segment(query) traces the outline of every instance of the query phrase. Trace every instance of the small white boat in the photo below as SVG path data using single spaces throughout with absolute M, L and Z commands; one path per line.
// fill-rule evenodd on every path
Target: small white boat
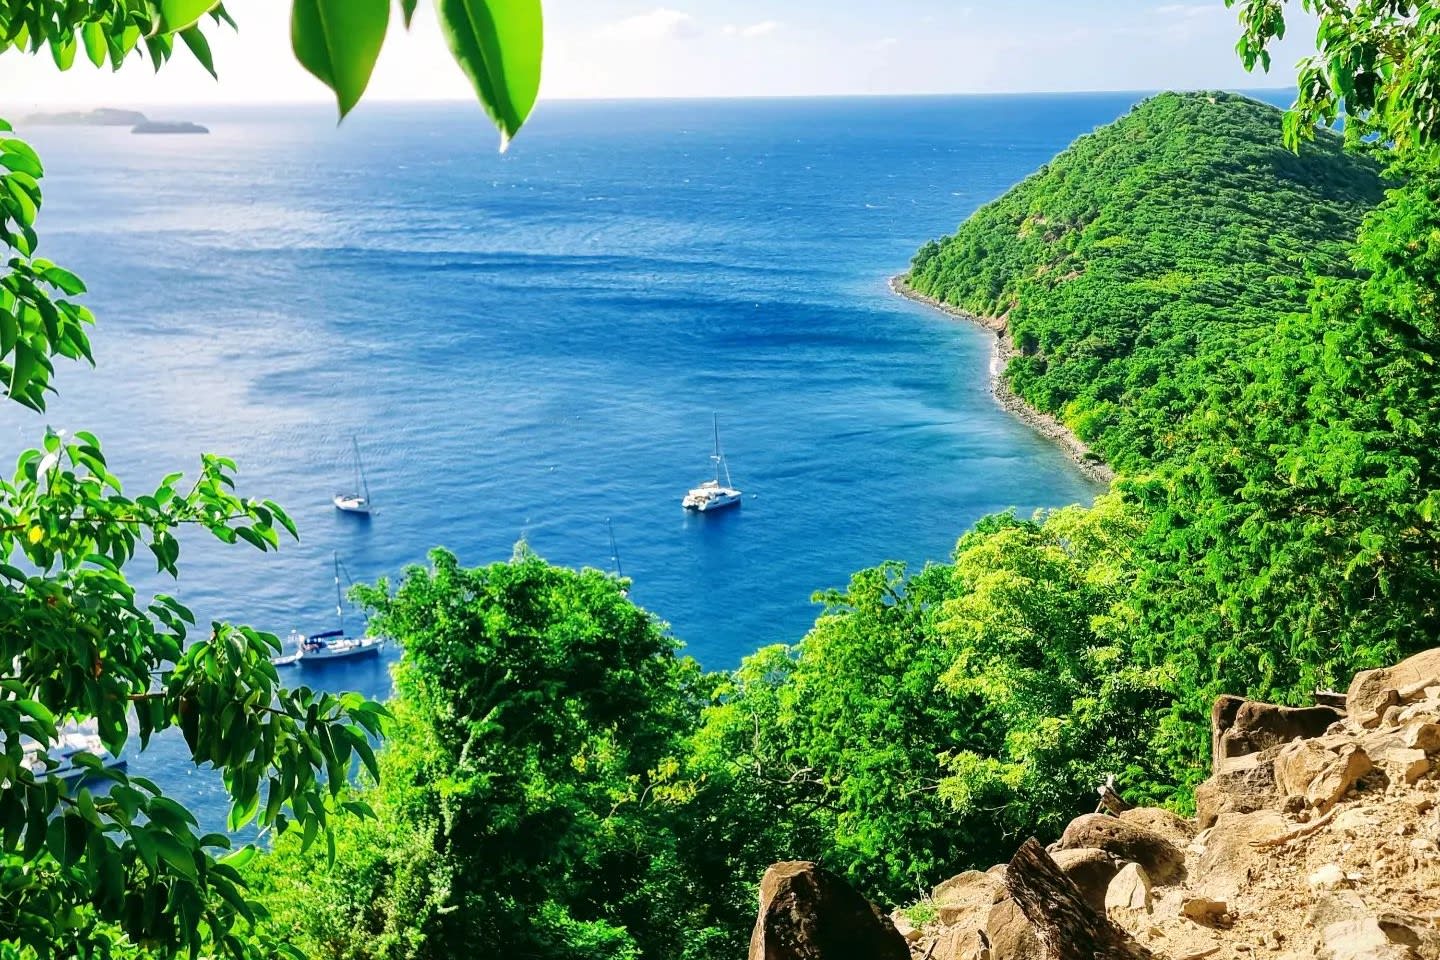
M 354 492 L 336 493 L 332 498 L 333 505 L 343 512 L 362 514 L 369 514 L 371 510 L 370 493 L 368 489 L 368 481 L 364 472 L 357 440 L 352 435 L 352 446 L 354 451 L 355 475 Z
M 742 492 L 733 485 L 726 460 L 721 449 L 718 432 L 718 413 L 714 418 L 714 448 L 711 459 L 715 467 L 715 478 L 704 482 L 688 491 L 682 500 L 682 504 L 685 509 L 700 512 L 708 512 L 739 505 L 743 497 Z
M 57 739 L 46 752 L 33 743 L 25 749 L 23 762 L 33 773 L 37 781 L 54 780 L 72 784 L 78 784 L 96 775 L 94 768 L 75 761 L 77 754 L 86 753 L 98 759 L 103 770 L 125 770 L 126 761 L 110 753 L 104 746 L 94 725 L 71 724 L 61 728 Z M 45 757 L 56 765 L 47 767 Z
M 335 629 L 306 635 L 293 630 L 286 643 L 295 651 L 289 654 L 272 658 L 271 663 L 276 666 L 296 666 L 377 654 L 385 647 L 386 639 L 368 636 L 352 637 L 346 635 L 344 621 L 344 601 L 341 583 L 342 566 L 337 552 L 334 557 L 335 572 L 334 577 L 337 602 L 336 609 L 339 627 Z

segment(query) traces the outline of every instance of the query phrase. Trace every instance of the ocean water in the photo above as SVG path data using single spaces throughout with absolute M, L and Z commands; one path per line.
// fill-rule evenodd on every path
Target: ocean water
M 358 580 L 396 575 L 442 545 L 471 565 L 507 558 L 519 538 L 552 562 L 613 569 L 607 519 L 635 601 L 658 614 L 707 668 L 729 668 L 760 645 L 799 640 L 818 612 L 810 595 L 884 559 L 945 560 L 962 531 L 984 514 L 1088 502 L 1098 490 L 1059 452 L 997 406 L 987 388 L 990 334 L 893 296 L 885 284 L 923 241 L 943 233 L 1085 132 L 1126 112 L 1137 95 L 546 104 L 506 155 L 474 105 L 366 105 L 337 129 L 327 108 L 157 111 L 210 125 L 211 136 L 145 138 L 114 128 L 21 128 L 47 162 L 41 251 L 89 282 L 98 368 L 61 367 L 58 398 L 44 417 L 0 411 L 0 452 L 8 462 L 45 427 L 94 430 L 133 494 L 208 450 L 238 459 L 242 492 L 273 497 L 290 509 L 303 538 L 272 555 L 188 539 L 179 583 L 142 582 L 175 593 L 202 618 L 243 622 L 278 633 L 333 627 L 332 550 Z M 218 821 L 224 810 L 218 784 L 169 739 L 130 763 Z M 707 473 L 714 412 L 743 507 L 705 517 L 683 513 L 679 497 Z M 297 682 L 385 696 L 388 659 L 298 671 Z M 370 519 L 336 513 L 329 496 L 350 484 L 352 435 L 363 451 L 376 511 Z

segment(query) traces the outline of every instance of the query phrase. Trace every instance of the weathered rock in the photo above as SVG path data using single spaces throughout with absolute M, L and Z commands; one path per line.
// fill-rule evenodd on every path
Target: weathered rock
M 977 927 L 982 926 L 990 909 L 1003 887 L 1003 878 L 984 872 L 970 870 L 944 881 L 932 890 L 931 898 L 940 922 L 948 926 L 972 922 Z
M 1119 815 L 1119 819 L 1150 831 L 1168 839 L 1178 847 L 1183 847 L 1192 841 L 1198 832 L 1195 823 L 1179 816 L 1170 811 L 1153 807 L 1137 807 L 1125 811 Z
M 1392 667 L 1363 671 L 1355 675 L 1347 692 L 1347 708 L 1351 716 L 1363 717 L 1369 714 L 1383 713 L 1385 707 L 1398 702 L 1400 691 L 1419 687 L 1422 692 L 1426 686 L 1440 684 L 1440 647 L 1419 653 Z
M 1163 884 L 1179 881 L 1184 875 L 1184 854 L 1176 845 L 1161 835 L 1121 819 L 1099 814 L 1080 816 L 1068 825 L 1057 845 L 1057 850 L 1092 848 L 1105 851 L 1122 860 L 1140 863 L 1155 882 Z
M 1276 783 L 1274 762 L 1258 754 L 1245 757 L 1226 759 L 1217 773 L 1195 789 L 1198 828 L 1204 830 L 1213 825 L 1220 814 L 1228 812 L 1247 813 L 1272 808 L 1279 800 Z
M 922 938 L 922 931 L 914 925 L 903 909 L 895 909 L 890 915 L 890 919 L 896 930 L 906 941 L 912 943 Z
M 1399 780 L 1407 784 L 1413 784 L 1430 771 L 1432 764 L 1425 751 L 1417 749 L 1393 748 L 1385 754 L 1385 764 Z
M 993 905 L 986 924 L 986 932 L 989 940 L 992 960 L 1042 960 L 1044 953 L 1038 937 L 1014 899 L 1006 898 Z
M 1193 897 L 1185 899 L 1181 908 L 1181 915 L 1203 926 L 1212 927 L 1221 927 L 1226 925 L 1228 914 L 1228 906 L 1226 902 L 1204 897 Z
M 910 960 L 906 940 L 899 934 L 887 916 L 837 876 L 811 862 L 793 861 L 774 864 L 766 871 L 760 887 L 760 910 L 750 943 L 748 960 Z
M 1410 945 L 1394 940 L 1376 918 L 1371 917 L 1360 920 L 1343 921 L 1325 927 L 1321 935 L 1315 960 L 1412 960 L 1416 956 Z
M 1337 752 L 1328 749 L 1317 740 L 1294 742 L 1282 749 L 1274 764 L 1276 784 L 1282 794 L 1301 794 L 1322 813 L 1328 812 L 1372 767 L 1368 754 L 1356 745 L 1348 743 L 1341 746 Z
M 1308 884 L 1312 889 L 1323 890 L 1334 890 L 1349 886 L 1343 870 L 1336 864 L 1331 863 L 1323 866 L 1310 874 L 1308 878 Z
M 985 956 L 986 942 L 979 930 L 954 927 L 942 931 L 937 937 L 933 945 L 927 948 L 931 960 L 973 960 Z
M 1220 750 L 1223 757 L 1237 757 L 1259 752 L 1270 747 L 1290 743 L 1298 738 L 1304 740 L 1322 736 L 1330 725 L 1342 719 L 1345 713 L 1327 706 L 1289 707 L 1249 700 L 1239 707 L 1230 726 L 1220 738 Z
M 1105 907 L 1107 914 L 1112 914 L 1116 911 L 1150 912 L 1152 905 L 1151 882 L 1143 867 L 1135 863 L 1130 863 L 1123 866 L 1113 879 L 1107 889 L 1105 900 Z
M 1245 813 L 1227 812 L 1221 815 L 1207 837 L 1205 849 L 1197 865 L 1198 884 L 1195 892 L 1216 900 L 1230 900 L 1245 883 L 1248 864 L 1252 862 L 1252 843 L 1265 842 L 1288 832 L 1291 826 L 1284 816 L 1274 809 Z
M 1053 855 L 1054 860 L 1061 870 L 1080 890 L 1085 902 L 1098 912 L 1105 911 L 1106 890 L 1123 863 L 1106 851 L 1093 848 L 1079 848 L 1077 849 L 1057 850 Z
M 1211 729 L 1212 737 L 1212 774 L 1218 773 L 1225 757 L 1222 746 L 1222 738 L 1233 724 L 1241 706 L 1249 702 L 1245 697 L 1223 694 L 1217 697 L 1212 707 Z
M 1402 735 L 1404 744 L 1407 748 L 1418 749 L 1428 753 L 1440 752 L 1440 724 L 1426 722 L 1414 724 L 1405 728 Z

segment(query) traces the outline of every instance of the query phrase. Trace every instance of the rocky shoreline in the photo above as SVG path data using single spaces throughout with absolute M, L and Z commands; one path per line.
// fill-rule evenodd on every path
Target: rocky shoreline
M 914 290 L 905 283 L 903 275 L 896 275 L 889 280 L 890 289 L 898 295 L 941 311 L 949 315 L 978 325 L 995 333 L 990 366 L 990 386 L 997 403 L 1044 437 L 1060 446 L 1088 478 L 1107 484 L 1114 479 L 1114 471 L 1066 426 L 1058 418 L 1035 409 L 1010 389 L 1003 376 L 1004 369 L 1016 352 L 1006 333 L 1006 323 L 1003 318 L 978 316 Z

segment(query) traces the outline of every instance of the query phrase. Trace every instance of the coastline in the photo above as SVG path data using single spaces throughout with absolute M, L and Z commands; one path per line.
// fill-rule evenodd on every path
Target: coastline
M 1114 471 L 1104 462 L 1095 458 L 1090 448 L 1056 417 L 1035 409 L 1010 389 L 1003 376 L 1004 368 L 1017 352 L 1006 334 L 1006 325 L 1003 318 L 978 316 L 914 290 L 904 283 L 903 274 L 890 277 L 889 288 L 897 295 L 940 311 L 950 316 L 976 324 L 995 333 L 989 369 L 991 392 L 998 404 L 1042 436 L 1064 450 L 1086 477 L 1097 482 L 1110 483 L 1115 477 Z

